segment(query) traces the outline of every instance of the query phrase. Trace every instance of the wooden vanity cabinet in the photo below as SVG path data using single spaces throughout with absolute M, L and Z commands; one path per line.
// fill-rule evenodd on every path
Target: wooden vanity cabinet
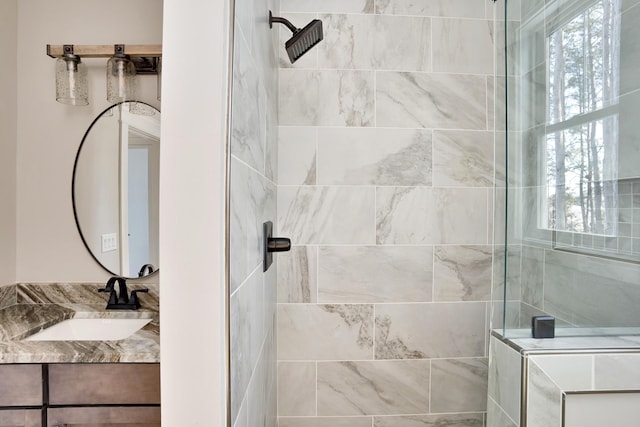
M 160 427 L 160 373 L 159 364 L 50 364 L 48 368 L 48 392 L 47 427 Z
M 41 427 L 43 418 L 43 387 L 44 381 L 42 365 L 0 365 L 0 427 Z
M 0 427 L 41 427 L 43 418 L 43 409 L 0 409 Z
M 24 407 L 28 406 L 39 407 L 43 405 L 43 372 L 42 365 L 30 365 L 0 365 L 0 408 L 7 407 Z
M 37 365 L 0 365 L 0 427 L 160 427 L 160 373 L 159 364 L 126 364 L 59 364 Z

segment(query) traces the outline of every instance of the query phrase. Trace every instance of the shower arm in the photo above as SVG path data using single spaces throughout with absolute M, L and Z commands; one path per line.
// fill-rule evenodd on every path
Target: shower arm
M 270 28 L 272 28 L 272 24 L 275 23 L 280 23 L 285 25 L 294 35 L 301 30 L 298 28 L 285 18 L 277 17 L 272 16 L 271 10 L 269 13 L 269 22 Z

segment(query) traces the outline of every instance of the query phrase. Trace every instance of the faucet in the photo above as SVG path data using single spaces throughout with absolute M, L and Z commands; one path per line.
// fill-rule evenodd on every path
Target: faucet
M 153 264 L 144 264 L 140 269 L 138 273 L 138 278 L 141 278 L 145 276 L 145 275 L 149 275 L 155 272 L 156 270 Z
M 147 293 L 148 289 L 144 289 L 132 290 L 130 296 L 126 284 L 126 278 L 116 276 L 109 279 L 104 288 L 98 289 L 98 292 L 109 292 L 109 300 L 106 309 L 133 310 L 139 309 L 141 305 L 137 294 L 141 292 L 143 293 Z M 119 292 L 116 292 L 115 287 L 115 282 L 118 282 L 119 288 Z

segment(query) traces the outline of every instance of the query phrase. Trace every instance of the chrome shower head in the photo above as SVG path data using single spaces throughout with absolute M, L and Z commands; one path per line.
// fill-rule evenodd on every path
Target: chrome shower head
M 284 44 L 291 63 L 293 63 L 317 44 L 323 40 L 323 32 L 322 21 L 315 19 L 311 21 L 308 25 L 301 29 L 296 28 L 293 24 L 284 18 L 277 17 L 273 17 L 270 10 L 269 15 L 270 28 L 274 22 L 283 24 L 289 28 L 294 35 Z

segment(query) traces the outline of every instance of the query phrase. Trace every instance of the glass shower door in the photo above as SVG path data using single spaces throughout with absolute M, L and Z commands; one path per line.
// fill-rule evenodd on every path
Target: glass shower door
M 532 316 L 547 315 L 555 317 L 556 335 L 593 335 L 631 333 L 640 329 L 640 200 L 640 33 L 640 3 L 617 0 L 567 0 L 514 2 L 507 0 L 505 22 L 506 46 L 505 74 L 506 98 L 506 219 L 504 311 L 504 336 L 529 335 Z

